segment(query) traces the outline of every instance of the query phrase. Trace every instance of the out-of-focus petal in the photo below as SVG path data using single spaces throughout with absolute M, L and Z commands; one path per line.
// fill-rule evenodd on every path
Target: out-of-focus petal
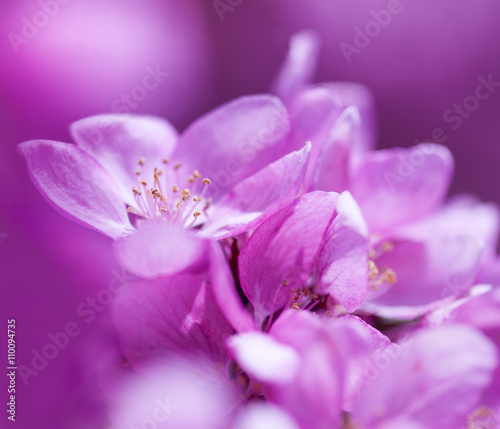
M 197 428 L 202 429 L 218 429 L 227 427 L 232 419 L 232 411 L 236 405 L 239 398 L 229 380 L 213 365 L 202 360 L 192 359 L 177 359 L 160 362 L 149 370 L 147 374 L 126 374 L 125 379 L 118 379 L 117 388 L 110 392 L 110 400 L 111 404 L 109 414 L 111 422 L 110 429 L 138 428 L 177 429 Z
M 300 353 L 301 365 L 296 377 L 289 384 L 270 386 L 268 390 L 268 398 L 285 410 L 304 428 L 337 428 L 340 422 L 343 397 L 344 375 L 346 371 L 341 351 L 343 345 L 342 341 L 333 341 L 331 336 L 316 316 L 309 312 L 303 311 L 288 311 L 278 319 L 271 329 L 271 335 L 280 342 L 293 347 Z
M 477 331 L 463 325 L 455 325 L 422 331 L 402 346 L 400 355 L 369 384 L 364 387 L 354 404 L 353 415 L 354 422 L 367 429 L 405 427 L 454 429 L 462 427 L 466 424 L 467 415 L 476 407 L 482 391 L 488 385 L 497 362 L 496 352 L 491 342 Z M 409 426 L 395 426 L 396 422 L 401 424 L 408 422 Z M 394 380 L 404 380 L 404 383 L 398 383 Z
M 323 322 L 333 341 L 339 345 L 345 365 L 344 378 L 344 386 L 343 411 L 351 411 L 353 402 L 363 386 L 377 376 L 377 372 L 387 359 L 391 359 L 398 354 L 398 349 L 389 339 L 379 331 L 356 316 L 347 315 L 339 318 L 325 318 Z
M 323 149 L 323 145 L 328 138 L 332 127 L 342 111 L 341 107 L 330 92 L 324 88 L 320 87 L 314 87 L 306 90 L 297 96 L 289 107 L 291 124 L 291 131 L 288 145 L 291 150 L 296 150 L 302 147 L 309 140 L 312 145 L 312 149 L 310 159 L 310 163 L 306 177 L 304 188 L 310 191 L 316 171 L 317 158 Z
M 34 183 L 48 202 L 62 214 L 72 220 L 103 233 L 113 238 L 117 238 L 130 233 L 133 229 L 129 221 L 125 205 L 117 190 L 117 182 L 103 167 L 97 160 L 84 151 L 71 144 L 41 140 L 35 140 L 23 143 L 18 146 L 20 152 L 26 159 L 30 175 Z
M 351 191 L 362 210 L 371 232 L 379 232 L 420 218 L 430 213 L 440 205 L 447 192 L 453 170 L 453 157 L 446 147 L 433 144 L 422 144 L 406 149 L 397 148 L 387 150 L 368 152 L 353 173 L 351 184 Z
M 113 243 L 116 257 L 119 263 L 128 271 L 138 276 L 148 278 L 176 273 L 191 267 L 197 267 L 207 262 L 206 252 L 208 248 L 208 242 L 190 231 L 163 223 L 151 221 L 139 223 L 138 229 L 132 234 Z
M 493 260 L 496 254 L 496 250 L 499 232 L 500 220 L 500 212 L 496 205 L 489 203 L 482 203 L 473 197 L 460 195 L 462 196 L 455 196 L 443 207 L 429 217 L 413 224 L 409 225 L 404 228 L 405 233 L 417 236 L 432 228 L 436 233 L 445 231 L 456 232 L 468 232 L 477 235 L 485 244 L 483 259 L 486 262 Z
M 244 409 L 238 418 L 233 429 L 303 429 L 297 425 L 291 417 L 285 412 L 272 404 L 258 403 L 250 405 Z
M 476 236 L 467 233 L 461 234 L 440 234 L 436 234 L 422 237 L 420 241 L 408 239 L 394 240 L 394 250 L 383 254 L 375 260 L 377 266 L 392 269 L 396 276 L 395 283 L 384 293 L 379 296 L 368 297 L 362 308 L 377 315 L 388 318 L 403 319 L 410 319 L 418 317 L 452 299 L 466 292 L 472 286 L 479 264 L 483 246 Z
M 492 288 L 491 290 L 471 298 L 466 301 L 452 312 L 449 320 L 453 323 L 464 323 L 479 329 L 493 341 L 497 347 L 497 351 L 500 351 L 500 288 Z M 481 402 L 482 406 L 489 409 L 487 413 L 479 413 L 479 417 L 488 417 L 484 420 L 489 421 L 490 426 L 486 425 L 485 427 L 494 427 L 493 422 L 496 417 L 496 423 L 500 424 L 500 415 L 497 414 L 500 407 L 500 365 L 496 370 L 493 382 L 483 394 Z M 487 414 L 493 410 L 492 415 Z
M 352 312 L 361 305 L 366 295 L 368 283 L 368 230 L 358 205 L 354 200 L 349 192 L 345 191 L 339 196 L 336 209 L 337 215 L 328 229 L 324 239 L 324 244 L 319 256 L 318 265 L 318 271 L 320 278 L 320 293 L 329 294 L 344 307 L 347 311 Z
M 285 145 L 290 126 L 287 111 L 278 98 L 268 95 L 256 95 L 239 98 L 216 109 L 195 121 L 181 136 L 173 157 L 192 170 L 197 169 L 203 176 L 211 179 L 212 183 L 209 196 L 215 200 L 219 199 L 238 182 L 253 174 L 268 164 L 278 159 L 288 151 Z
M 213 207 L 210 212 L 210 219 L 214 219 L 214 223 L 209 223 L 208 227 L 202 230 L 201 235 L 219 239 L 240 234 L 254 228 L 268 217 L 288 204 L 297 196 L 306 172 L 311 145 L 307 144 L 303 149 L 291 153 L 268 165 L 258 172 L 240 182 Z
M 274 340 L 272 336 L 259 332 L 249 332 L 230 337 L 228 340 L 228 345 L 235 359 L 246 372 L 260 382 L 281 384 L 289 382 L 295 378 L 300 366 L 300 359 L 299 355 L 295 349 L 289 346 L 280 343 Z
M 361 128 L 359 133 L 359 137 L 353 146 L 353 157 L 356 159 L 365 152 L 369 150 L 374 150 L 377 138 L 377 121 L 375 105 L 375 97 L 371 90 L 367 87 L 361 84 L 353 82 L 329 82 L 321 85 L 329 90 L 339 102 L 339 104 L 345 108 L 353 106 L 357 109 L 360 115 Z
M 346 108 L 335 122 L 329 131 L 323 145 L 321 152 L 318 157 L 313 179 L 314 189 L 329 191 L 341 192 L 349 188 L 350 184 L 350 172 L 352 153 L 357 141 L 361 139 L 360 132 L 360 118 L 358 110 L 355 107 L 351 106 Z
M 451 320 L 458 323 L 465 323 L 479 329 L 494 341 L 500 349 L 500 288 L 494 288 L 487 292 L 474 297 L 470 299 L 454 311 L 451 316 Z
M 233 331 L 218 307 L 211 290 L 202 277 L 193 275 L 177 275 L 150 280 L 146 280 L 133 284 L 116 298 L 113 315 L 124 353 L 129 362 L 136 364 L 155 361 L 170 355 L 197 356 L 216 362 L 226 362 L 224 341 Z
M 161 169 L 162 165 L 161 160 L 170 156 L 176 144 L 178 137 L 176 130 L 165 120 L 156 117 L 133 115 L 108 114 L 95 116 L 83 119 L 73 123 L 70 128 L 72 136 L 78 147 L 82 148 L 93 156 L 113 175 L 126 202 L 130 204 L 134 202 L 132 187 L 137 185 L 138 181 L 136 171 L 142 171 L 141 178 L 153 183 L 154 167 Z M 144 158 L 144 165 L 139 165 L 140 158 Z
M 280 309 L 290 299 L 290 289 L 304 286 L 310 276 L 316 263 L 322 242 L 327 229 L 335 215 L 335 207 L 337 202 L 338 194 L 319 191 L 303 195 L 261 224 L 252 235 L 242 250 L 239 257 L 239 273 L 242 288 L 254 308 L 256 322 L 258 327 L 268 315 Z M 286 287 L 282 286 L 285 279 L 288 283 Z
M 273 92 L 277 95 L 287 104 L 291 102 L 296 95 L 312 82 L 316 68 L 317 59 L 319 52 L 320 40 L 317 34 L 310 30 L 306 30 L 295 34 L 291 37 L 288 55 L 273 85 Z
M 227 319 L 232 325 L 236 331 L 241 332 L 253 331 L 256 330 L 255 324 L 248 310 L 245 309 L 241 300 L 237 292 L 233 276 L 230 270 L 229 265 L 219 244 L 214 241 L 211 245 L 210 270 L 211 276 L 212 290 L 216 300 L 221 310 Z

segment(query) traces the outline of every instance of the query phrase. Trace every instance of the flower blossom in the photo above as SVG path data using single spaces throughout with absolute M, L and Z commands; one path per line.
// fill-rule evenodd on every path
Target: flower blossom
M 207 245 L 203 237 L 219 239 L 251 229 L 265 216 L 277 210 L 296 196 L 301 184 L 307 164 L 309 145 L 290 153 L 286 147 L 289 126 L 286 108 L 273 96 L 252 96 L 242 98 L 221 107 L 201 118 L 179 136 L 169 123 L 157 118 L 121 115 L 98 116 L 75 122 L 71 129 L 76 145 L 43 140 L 25 142 L 18 147 L 26 158 L 32 179 L 46 199 L 65 216 L 116 239 L 115 248 L 118 259 L 125 268 L 138 275 L 148 277 L 176 272 L 195 263 Z M 102 143 L 95 145 L 96 139 L 89 138 L 96 133 L 103 133 Z

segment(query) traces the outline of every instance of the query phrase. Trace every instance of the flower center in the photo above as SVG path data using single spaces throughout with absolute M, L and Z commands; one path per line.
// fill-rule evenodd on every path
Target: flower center
M 379 287 L 385 284 L 394 285 L 397 281 L 396 273 L 391 268 L 377 266 L 375 260 L 384 253 L 388 253 L 394 251 L 394 245 L 391 241 L 386 241 L 370 250 L 369 255 L 369 264 L 368 268 L 369 286 L 369 290 L 377 291 Z
M 499 422 L 498 416 L 495 415 L 494 411 L 486 407 L 482 406 L 471 413 L 467 418 L 467 429 L 483 429 L 496 427 Z
M 140 158 L 138 162 L 139 167 L 135 173 L 139 182 L 132 189 L 136 205 L 127 207 L 127 212 L 148 219 L 156 219 L 185 228 L 189 228 L 200 225 L 208 218 L 207 213 L 211 203 L 211 199 L 205 197 L 206 191 L 211 182 L 208 178 L 202 178 L 197 169 L 190 174 L 185 174 L 181 163 L 170 164 L 168 159 L 162 159 L 162 169 L 155 166 L 152 180 L 148 181 L 143 175 L 142 169 L 146 162 L 144 158 Z
M 305 287 L 305 288 L 290 289 L 290 299 L 286 307 L 288 307 L 294 310 L 307 310 L 312 311 L 317 305 L 325 302 L 327 297 L 326 295 L 314 293 L 310 288 Z M 283 283 L 283 286 L 286 287 L 287 285 L 286 279 Z

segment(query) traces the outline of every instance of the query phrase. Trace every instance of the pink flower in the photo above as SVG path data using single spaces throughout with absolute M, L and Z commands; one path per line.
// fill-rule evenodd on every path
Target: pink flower
M 244 331 L 264 328 L 268 330 L 271 326 L 274 315 L 289 307 L 313 310 L 317 306 L 323 307 L 327 297 L 340 303 L 351 312 L 361 305 L 366 295 L 368 282 L 368 240 L 366 226 L 357 205 L 348 192 L 337 194 L 318 191 L 303 195 L 261 223 L 246 242 L 238 256 L 239 279 L 242 290 L 252 307 L 252 317 L 244 307 L 234 290 L 234 283 L 230 273 L 225 266 L 225 257 L 219 249 L 213 249 L 212 268 L 214 280 L 214 293 L 224 314 L 238 331 Z
M 290 312 L 274 324 L 269 334 L 259 333 L 244 333 L 231 338 L 229 344 L 238 363 L 254 379 L 260 382 L 267 399 L 289 413 L 301 429 L 341 427 L 341 410 L 350 412 L 345 416 L 346 427 L 360 427 L 367 429 L 439 427 L 445 429 L 454 429 L 464 426 L 480 403 L 481 395 L 490 382 L 497 363 L 497 353 L 489 340 L 475 330 L 462 325 L 452 325 L 419 332 L 402 344 L 389 346 L 376 331 L 353 318 L 322 319 L 305 312 Z M 344 401 L 349 381 L 354 382 L 359 388 L 351 392 L 350 405 L 346 409 Z
M 219 239 L 247 231 L 295 197 L 304 177 L 309 151 L 308 145 L 295 152 L 288 153 L 287 142 L 289 127 L 286 109 L 273 96 L 254 96 L 239 99 L 217 109 L 201 118 L 179 136 L 170 124 L 160 119 L 137 116 L 103 115 L 78 121 L 71 128 L 76 145 L 40 140 L 23 143 L 19 147 L 22 154 L 26 157 L 31 177 L 41 192 L 54 207 L 69 218 L 116 239 L 115 248 L 119 262 L 131 272 L 146 277 L 173 273 L 197 262 L 206 245 L 202 237 Z M 175 243 L 161 237 L 176 236 Z M 201 228 L 195 236 L 186 230 L 196 231 Z M 135 217 L 132 223 L 129 214 Z
M 204 273 L 198 275 L 188 274 L 180 274 L 141 281 L 129 286 L 114 302 L 113 314 L 115 323 L 125 357 L 133 365 L 143 366 L 163 359 L 169 360 L 172 356 L 202 359 L 208 362 L 227 365 L 228 361 L 224 342 L 234 331 L 221 312 L 213 296 L 210 277 Z
M 371 150 L 373 141 L 373 115 L 371 111 L 371 97 L 364 89 L 348 84 L 329 84 L 311 85 L 310 79 L 317 52 L 316 39 L 307 32 L 292 37 L 289 56 L 275 84 L 277 93 L 299 112 L 291 128 L 298 124 L 300 133 L 308 130 L 307 137 L 313 143 L 304 189 L 340 192 L 348 189 L 358 204 L 368 227 L 370 244 L 369 279 L 369 292 L 362 310 L 387 318 L 408 319 L 417 317 L 440 305 L 441 301 L 452 299 L 467 291 L 482 268 L 494 258 L 500 215 L 495 207 L 463 197 L 445 205 L 444 200 L 449 188 L 454 166 L 451 154 L 445 147 L 433 144 L 422 144 L 406 149 Z M 308 128 L 299 122 L 305 119 L 316 126 Z

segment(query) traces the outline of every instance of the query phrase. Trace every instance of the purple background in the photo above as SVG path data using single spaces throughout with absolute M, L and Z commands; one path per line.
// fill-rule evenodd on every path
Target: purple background
M 43 9 L 37 1 L 5 0 L 0 19 L 0 130 L 0 171 L 2 187 L 0 222 L 0 237 L 0 259 L 2 323 L 13 317 L 17 319 L 17 363 L 30 364 L 33 348 L 39 351 L 50 342 L 47 334 L 61 331 L 68 322 L 75 321 L 83 331 L 25 387 L 18 374 L 17 428 L 75 428 L 98 427 L 103 418 L 96 380 L 108 363 L 119 363 L 108 306 L 88 325 L 75 308 L 107 287 L 117 269 L 108 239 L 60 217 L 43 199 L 29 180 L 24 161 L 14 149 L 19 142 L 36 137 L 68 141 L 67 124 L 82 117 L 110 111 L 113 101 L 143 81 L 147 67 L 158 67 L 170 75 L 131 112 L 164 116 L 181 130 L 201 113 L 239 95 L 267 91 L 285 56 L 290 35 L 306 27 L 318 31 L 323 40 L 316 81 L 350 80 L 364 83 L 374 91 L 379 115 L 379 147 L 408 146 L 431 135 L 433 128 L 442 127 L 449 136 L 445 143 L 456 157 L 456 173 L 451 192 L 471 192 L 488 201 L 500 202 L 498 163 L 500 152 L 500 87 L 454 131 L 442 116 L 454 104 L 474 94 L 480 75 L 500 82 L 500 3 L 496 0 L 400 0 L 399 11 L 371 42 L 347 62 L 339 46 L 343 42 L 354 44 L 355 26 L 364 29 L 375 13 L 388 8 L 389 1 L 368 0 L 244 0 L 224 13 L 222 21 L 212 1 L 144 0 L 72 0 L 59 7 L 37 34 L 15 52 L 8 33 L 22 34 L 23 16 L 32 21 Z M 4 379 L 0 388 L 2 403 L 8 382 Z M 1 424 L 8 426 L 2 410 Z M 220 0 L 235 5 L 237 0 Z

